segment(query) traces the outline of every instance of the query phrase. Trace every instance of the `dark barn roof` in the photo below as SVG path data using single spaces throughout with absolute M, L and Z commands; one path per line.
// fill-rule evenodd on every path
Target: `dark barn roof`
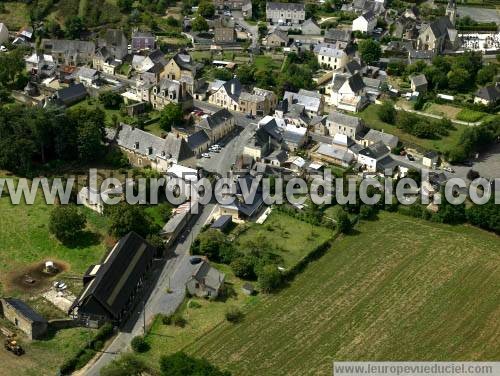
M 27 304 L 23 301 L 19 299 L 15 298 L 3 298 L 9 304 L 19 313 L 29 320 L 33 322 L 47 323 L 47 320 L 34 310 Z
M 133 231 L 120 239 L 113 249 L 109 253 L 97 272 L 95 278 L 87 284 L 82 293 L 70 309 L 71 312 L 77 305 L 80 311 L 85 312 L 85 305 L 91 298 L 95 299 L 111 319 L 117 319 L 128 301 L 131 293 L 139 281 L 144 275 L 155 254 L 155 248 Z

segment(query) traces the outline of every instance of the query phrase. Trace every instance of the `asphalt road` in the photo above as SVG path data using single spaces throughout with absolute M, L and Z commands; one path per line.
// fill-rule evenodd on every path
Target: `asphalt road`
M 192 265 L 189 262 L 189 250 L 192 242 L 200 232 L 202 228 L 207 222 L 215 208 L 215 204 L 207 204 L 198 217 L 194 217 L 187 227 L 184 233 L 184 239 L 176 244 L 164 266 L 153 290 L 149 296 L 145 304 L 145 310 L 146 322 L 150 323 L 156 314 L 161 313 L 168 314 L 174 312 L 184 299 L 185 295 L 185 285 L 191 274 Z M 139 303 L 134 314 L 125 325 L 110 345 L 97 361 L 81 370 L 78 374 L 88 376 L 99 376 L 100 370 L 123 352 L 130 351 L 130 343 L 133 337 L 143 334 L 143 329 L 144 315 L 141 304 Z M 167 293 L 169 288 L 172 293 Z

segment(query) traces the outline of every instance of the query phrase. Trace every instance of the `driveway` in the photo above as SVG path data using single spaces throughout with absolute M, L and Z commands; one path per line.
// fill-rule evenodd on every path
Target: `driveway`
M 193 218 L 186 227 L 184 240 L 175 244 L 174 248 L 170 250 L 170 256 L 163 267 L 153 290 L 147 299 L 144 311 L 141 303 L 137 306 L 133 315 L 105 351 L 95 362 L 88 365 L 75 374 L 89 376 L 99 376 L 101 369 L 124 352 L 130 351 L 130 343 L 133 337 L 143 334 L 144 321 L 149 324 L 158 313 L 170 314 L 174 312 L 184 300 L 185 294 L 185 285 L 191 274 L 192 267 L 189 261 L 189 251 L 191 244 L 203 227 L 208 221 L 215 207 L 215 204 L 208 204 L 202 210 L 199 216 Z M 171 293 L 167 293 L 170 288 Z

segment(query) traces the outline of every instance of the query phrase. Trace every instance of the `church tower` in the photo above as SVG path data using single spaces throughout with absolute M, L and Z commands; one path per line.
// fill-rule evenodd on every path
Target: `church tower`
M 446 15 L 450 20 L 450 21 L 454 27 L 455 26 L 456 20 L 457 15 L 455 14 L 457 13 L 456 0 L 449 0 L 446 10 Z

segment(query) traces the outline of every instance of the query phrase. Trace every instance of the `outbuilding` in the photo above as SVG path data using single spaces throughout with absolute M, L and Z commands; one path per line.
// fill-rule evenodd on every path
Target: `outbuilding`
M 0 306 L 2 315 L 27 335 L 30 340 L 39 339 L 44 336 L 48 327 L 48 321 L 22 300 L 15 298 L 2 298 L 0 301 L 1 305 Z

